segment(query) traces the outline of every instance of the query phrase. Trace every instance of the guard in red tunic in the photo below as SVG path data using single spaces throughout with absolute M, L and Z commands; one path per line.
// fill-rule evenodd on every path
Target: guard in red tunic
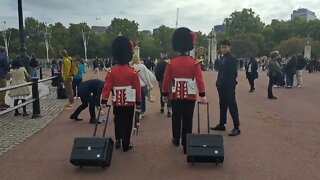
M 172 103 L 172 128 L 173 136 L 172 143 L 176 146 L 180 146 L 181 128 L 182 124 L 182 143 L 185 154 L 186 152 L 186 133 L 192 133 L 192 123 L 194 108 L 198 92 L 202 103 L 208 103 L 205 94 L 205 87 L 202 73 L 201 68 L 201 61 L 197 61 L 186 54 L 194 48 L 195 38 L 195 33 L 191 31 L 187 28 L 178 28 L 173 35 L 173 39 L 172 43 L 174 51 L 180 52 L 179 56 L 167 62 L 163 83 L 162 93 L 164 97 L 164 101 L 167 101 L 168 95 Z
M 102 98 L 101 103 L 106 105 L 111 92 L 112 95 L 113 113 L 115 117 L 115 136 L 116 140 L 115 145 L 116 148 L 120 148 L 122 143 L 122 148 L 124 152 L 128 151 L 134 147 L 130 142 L 131 133 L 132 129 L 135 106 L 136 104 L 136 109 L 140 109 L 141 92 L 140 87 L 139 79 L 136 71 L 129 65 L 129 61 L 131 61 L 133 54 L 133 43 L 129 39 L 125 37 L 119 36 L 113 41 L 112 46 L 112 52 L 113 58 L 118 64 L 110 68 L 106 69 L 107 73 L 103 90 L 102 91 Z

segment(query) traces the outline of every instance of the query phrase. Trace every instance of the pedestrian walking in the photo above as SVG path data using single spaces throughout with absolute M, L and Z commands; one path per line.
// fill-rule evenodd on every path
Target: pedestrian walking
M 249 93 L 250 92 L 254 92 L 255 88 L 255 84 L 254 83 L 255 79 L 259 78 L 258 77 L 258 71 L 257 73 L 258 68 L 258 64 L 254 57 L 250 57 L 250 59 L 248 63 L 247 63 L 245 67 L 246 73 L 246 77 L 248 80 L 250 87 Z
M 22 65 L 20 59 L 16 59 L 12 62 L 12 66 L 11 75 L 12 79 L 10 84 L 11 86 L 18 85 L 25 83 L 28 81 L 30 81 L 30 77 L 26 69 Z M 14 106 L 17 106 L 20 100 L 21 100 L 22 103 L 26 102 L 26 100 L 30 94 L 30 91 L 28 86 L 23 86 L 25 87 L 21 87 L 14 89 L 10 90 L 9 95 L 14 101 Z M 27 116 L 30 114 L 28 114 L 26 109 L 26 105 L 24 105 L 23 108 L 23 116 Z M 14 115 L 15 116 L 21 115 L 21 114 L 18 109 L 16 109 Z
M 172 135 L 173 133 L 172 143 L 176 146 L 180 146 L 180 137 L 183 148 L 183 152 L 186 153 L 186 136 L 188 133 L 192 133 L 192 127 L 194 108 L 197 97 L 197 88 L 202 103 L 208 103 L 205 94 L 205 87 L 202 73 L 201 68 L 201 60 L 196 60 L 186 54 L 193 49 L 195 44 L 196 34 L 189 29 L 184 27 L 176 29 L 174 33 L 172 42 L 173 50 L 179 53 L 179 56 L 167 62 L 167 64 L 164 75 L 162 89 L 162 94 L 165 103 L 170 98 L 172 105 Z
M 104 86 L 102 93 L 102 97 L 101 104 L 106 105 L 109 98 L 110 92 L 112 95 L 113 112 L 115 120 L 115 147 L 118 148 L 122 147 L 123 151 L 126 152 L 133 148 L 133 146 L 130 141 L 133 122 L 133 118 L 135 109 L 135 105 L 138 112 L 140 108 L 141 94 L 141 89 L 139 79 L 137 72 L 133 67 L 129 66 L 129 62 L 132 60 L 133 52 L 133 42 L 127 38 L 123 36 L 119 36 L 112 42 L 112 53 L 113 59 L 117 61 L 116 65 L 110 68 L 106 69 L 107 73 Z

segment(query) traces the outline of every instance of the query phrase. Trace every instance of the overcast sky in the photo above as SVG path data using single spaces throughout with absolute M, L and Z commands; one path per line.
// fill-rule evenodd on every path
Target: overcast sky
M 233 11 L 245 8 L 251 8 L 261 17 L 262 21 L 268 24 L 274 19 L 288 20 L 293 10 L 301 7 L 314 11 L 319 18 L 320 14 L 320 6 L 318 0 L 269 0 L 265 1 L 259 0 L 169 0 L 23 0 L 24 17 L 30 16 L 44 22 L 50 23 L 61 22 L 67 26 L 71 23 L 87 22 L 90 26 L 95 25 L 99 25 L 108 26 L 114 17 L 125 18 L 139 22 L 139 30 L 151 30 L 161 25 L 165 25 L 171 27 L 175 27 L 177 7 L 180 9 L 178 26 L 185 26 L 194 31 L 201 31 L 207 34 L 213 26 L 222 23 L 224 18 L 228 17 Z M 0 26 L 2 31 L 3 25 L 3 21 L 7 21 L 7 26 L 12 27 L 18 27 L 17 0 L 0 0 Z

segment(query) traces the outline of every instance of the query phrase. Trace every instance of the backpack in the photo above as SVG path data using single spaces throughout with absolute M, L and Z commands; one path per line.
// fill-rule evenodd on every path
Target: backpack
M 71 63 L 70 72 L 70 76 L 76 76 L 78 73 L 78 64 L 73 61 L 73 60 L 69 58 L 69 59 Z

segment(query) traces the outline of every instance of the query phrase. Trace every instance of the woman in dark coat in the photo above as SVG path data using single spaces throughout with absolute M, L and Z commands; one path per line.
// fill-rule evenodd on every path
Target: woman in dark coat
M 285 69 L 286 79 L 286 88 L 292 88 L 293 84 L 293 78 L 295 73 L 297 69 L 297 58 L 296 56 L 292 56 L 292 57 L 289 61 L 285 66 L 285 67 L 284 71 Z
M 250 85 L 250 89 L 249 92 L 253 92 L 255 89 L 254 84 L 254 80 L 258 78 L 258 71 L 257 73 L 258 68 L 258 64 L 256 60 L 254 59 L 256 58 L 250 57 L 250 61 L 246 64 L 245 68 L 246 72 L 246 76 Z

